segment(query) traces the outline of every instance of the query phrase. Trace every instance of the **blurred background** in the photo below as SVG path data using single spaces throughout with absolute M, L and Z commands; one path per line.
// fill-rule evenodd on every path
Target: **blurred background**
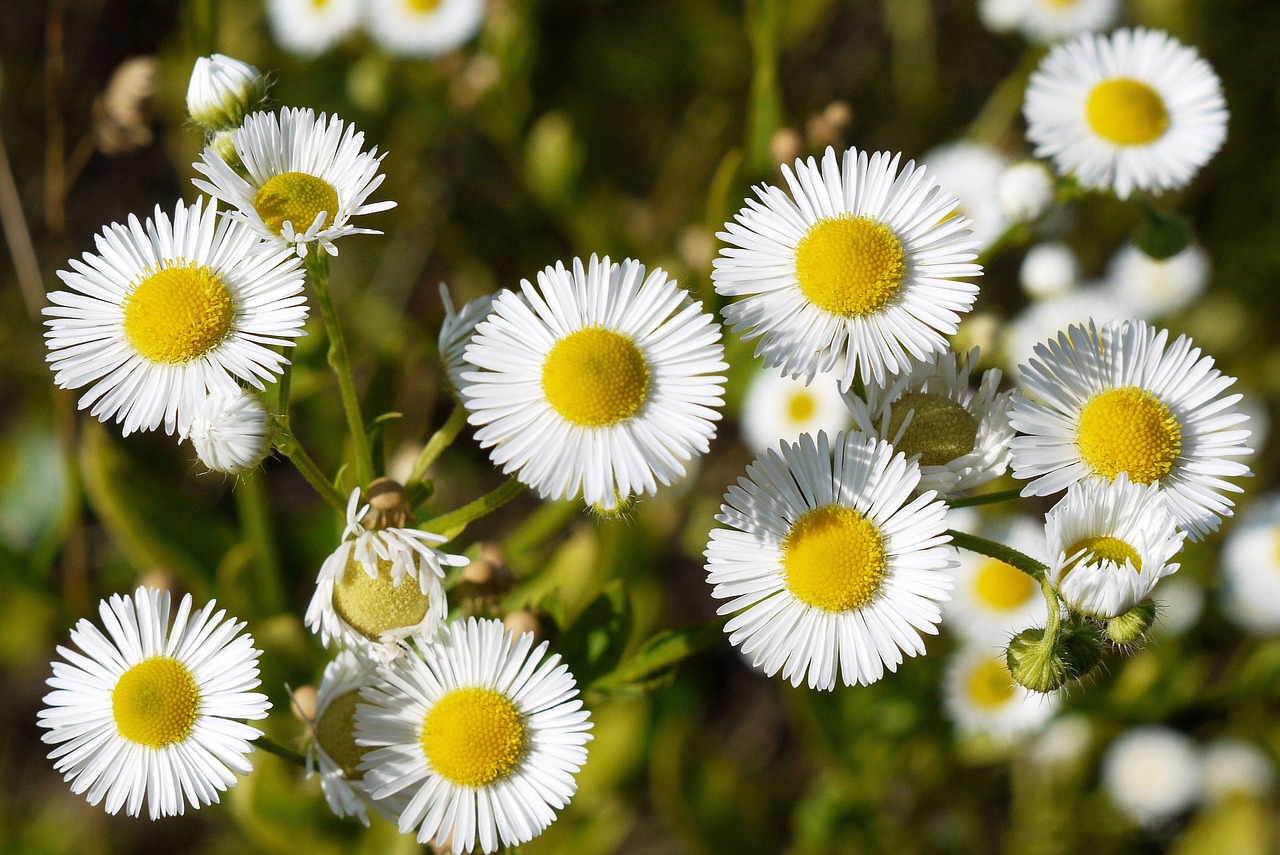
M 251 624 L 274 712 L 264 728 L 278 741 L 300 747 L 305 733 L 285 690 L 316 682 L 328 657 L 300 622 L 320 563 L 338 542 L 339 520 L 282 459 L 242 482 L 201 471 L 190 449 L 161 434 L 128 436 L 75 413 L 76 395 L 53 389 L 38 321 L 46 289 L 104 225 L 197 196 L 190 182 L 203 135 L 185 116 L 184 92 L 195 57 L 222 51 L 273 75 L 272 103 L 339 114 L 386 154 L 381 198 L 399 207 L 368 219 L 386 236 L 347 238 L 333 264 L 334 288 L 370 419 L 383 412 L 378 450 L 390 474 L 402 473 L 452 407 L 435 354 L 443 280 L 458 303 L 517 283 L 558 260 L 598 253 L 663 267 L 710 307 L 720 307 L 709 280 L 719 230 L 755 184 L 780 180 L 777 163 L 850 145 L 918 157 L 965 138 L 1012 160 L 1029 156 L 1019 111 L 1026 78 L 1045 49 L 1015 32 L 992 33 L 971 0 L 490 0 L 479 35 L 456 50 L 430 59 L 391 55 L 358 28 L 311 57 L 280 48 L 262 0 L 6 0 L 0 6 L 0 361 L 0 770 L 0 851 L 19 853 L 409 853 L 424 849 L 377 820 L 371 830 L 331 817 L 314 780 L 266 753 L 220 806 L 157 822 L 108 815 L 71 794 L 51 768 L 35 722 L 55 645 L 108 594 L 148 582 L 217 601 Z M 597 726 L 575 802 L 525 853 L 1203 853 L 1280 852 L 1273 767 L 1280 752 L 1280 627 L 1240 618 L 1222 592 L 1221 554 L 1232 522 L 1218 536 L 1189 548 L 1151 645 L 1117 656 L 1060 702 L 1040 731 L 1010 740 L 960 727 L 943 697 L 956 637 L 931 638 L 928 655 L 872 686 L 813 693 L 755 673 L 723 639 L 645 686 L 588 697 Z M 1280 395 L 1280 217 L 1280 163 L 1272 132 L 1280 102 L 1280 5 L 1266 0 L 1124 0 L 1118 22 L 1162 28 L 1199 50 L 1221 76 L 1231 114 L 1227 144 L 1187 190 L 1160 200 L 1187 218 L 1207 261 L 1187 297 L 1148 310 L 1158 324 L 1191 336 L 1238 384 L 1258 432 L 1243 508 L 1275 491 L 1277 455 L 1264 433 Z M 466 531 L 457 548 L 498 544 L 498 581 L 455 591 L 460 611 L 500 615 L 528 608 L 584 684 L 660 630 L 707 620 L 715 614 L 700 557 L 724 490 L 754 456 L 739 419 L 759 367 L 749 348 L 726 334 L 731 373 L 726 417 L 712 451 L 685 482 L 640 503 L 626 519 L 598 520 L 521 499 Z M 1137 207 L 1094 193 L 1070 200 L 1037 225 L 1013 230 L 990 251 L 975 314 L 959 338 L 984 345 L 985 364 L 1009 366 L 1044 295 L 1084 291 L 1115 301 L 1116 258 L 1142 219 Z M 344 427 L 317 320 L 295 354 L 293 425 L 322 467 L 338 471 Z M 1131 807 L 1102 771 L 1115 739 L 1143 725 L 1162 725 L 1197 768 L 1168 769 L 1148 756 L 1133 760 L 1138 790 L 1158 795 L 1182 771 L 1197 777 L 1196 795 L 1163 812 Z M 467 433 L 438 465 L 429 514 L 454 508 L 502 482 Z M 1028 271 L 1027 254 L 1041 243 L 1061 245 L 1047 275 Z M 1258 561 L 1280 578 L 1280 549 Z M 1002 517 L 971 515 L 968 525 L 999 527 Z

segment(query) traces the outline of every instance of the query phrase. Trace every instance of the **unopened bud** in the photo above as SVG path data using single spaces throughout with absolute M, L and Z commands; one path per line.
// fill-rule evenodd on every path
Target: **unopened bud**
M 195 122 L 210 131 L 230 130 L 239 126 L 247 114 L 260 107 L 266 97 L 269 84 L 267 79 L 254 66 L 221 54 L 196 59 L 187 94 L 188 111 Z
M 803 149 L 803 138 L 794 128 L 784 127 L 775 132 L 770 140 L 769 146 L 771 160 L 775 165 L 790 164 L 802 155 Z
M 1081 679 L 1089 675 L 1101 662 L 1104 650 L 1101 632 L 1091 623 L 1084 620 L 1067 626 L 1063 629 L 1059 644 L 1062 657 L 1068 667 L 1071 679 Z
M 1128 611 L 1108 621 L 1106 628 L 1107 637 L 1115 644 L 1123 646 L 1130 645 L 1140 641 L 1153 624 L 1158 610 L 1153 599 L 1147 598 Z
M 242 474 L 256 468 L 266 456 L 270 448 L 269 417 L 263 404 L 256 395 L 241 390 L 231 396 L 220 392 L 209 395 L 197 409 L 182 432 L 183 437 L 191 441 L 202 464 L 211 470 L 231 474 Z
M 1053 177 L 1042 163 L 1032 160 L 1023 160 L 1008 166 L 997 179 L 996 192 L 1001 207 L 1007 216 L 1015 222 L 1032 222 L 1042 217 L 1050 208 L 1054 200 L 1055 187 Z
M 1046 641 L 1043 628 L 1033 627 L 1022 631 L 1011 640 L 1006 651 L 1006 663 L 1011 674 L 1017 683 L 1032 691 L 1043 693 L 1055 691 L 1071 679 L 1072 673 L 1056 644 Z
M 413 516 L 405 489 L 399 482 L 388 477 L 379 477 L 372 482 L 366 492 L 366 497 L 371 509 L 362 522 L 366 528 L 376 531 L 388 528 L 402 528 L 410 526 L 413 520 Z
M 509 613 L 503 620 L 504 627 L 513 633 L 513 638 L 524 633 L 531 633 L 534 637 L 534 644 L 538 643 L 545 639 L 546 635 L 541 618 L 536 611 L 525 609 L 521 609 Z
M 243 175 L 248 174 L 234 143 L 234 131 L 230 130 L 215 132 L 209 139 L 208 146 L 229 166 L 237 172 Z
M 309 685 L 304 685 L 291 691 L 291 710 L 294 716 L 309 726 L 315 721 L 318 694 L 316 687 Z

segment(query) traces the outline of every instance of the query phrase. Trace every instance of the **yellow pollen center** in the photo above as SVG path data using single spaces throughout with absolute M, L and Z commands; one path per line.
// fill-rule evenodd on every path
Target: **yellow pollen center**
M 895 445 L 897 449 L 909 457 L 917 453 L 921 454 L 920 465 L 944 465 L 974 450 L 978 421 L 962 405 L 942 395 L 922 392 L 908 392 L 892 405 L 889 431 L 891 437 L 895 436 L 909 413 L 914 411 L 910 424 Z
M 1122 146 L 1150 144 L 1162 136 L 1169 125 L 1169 118 L 1163 99 L 1153 88 L 1144 83 L 1129 78 L 1118 78 L 1104 81 L 1095 86 L 1086 101 L 1086 114 L 1088 122 L 1093 131 L 1108 141 Z
M 324 751 L 342 771 L 347 780 L 362 780 L 363 774 L 357 767 L 367 748 L 356 744 L 354 738 L 355 709 L 360 700 L 359 690 L 352 690 L 332 700 L 315 723 L 314 730 L 315 739 Z
M 809 301 L 828 312 L 845 317 L 869 315 L 880 310 L 894 298 L 903 280 L 906 268 L 906 259 L 902 244 L 889 227 L 869 217 L 843 215 L 819 219 L 798 243 L 796 250 L 796 273 L 800 290 Z
M 790 396 L 788 403 L 788 417 L 791 422 L 796 423 L 804 422 L 813 416 L 817 408 L 816 403 L 812 395 L 806 391 L 797 391 Z
M 966 689 L 970 701 L 976 706 L 989 710 L 998 708 L 1009 702 L 1015 694 L 1015 683 L 1005 664 L 998 659 L 988 657 L 971 670 L 966 681 Z
M 321 226 L 332 226 L 339 208 L 339 200 L 336 190 L 324 180 L 302 172 L 286 172 L 274 176 L 266 181 L 255 194 L 254 207 L 269 229 L 278 234 L 283 234 L 283 226 L 286 221 L 291 223 L 295 233 L 305 233 L 322 211 L 327 214 Z
M 1028 602 L 1038 591 L 1031 577 L 1009 564 L 992 558 L 983 558 L 973 579 L 973 590 L 978 600 L 991 609 L 1002 611 L 1013 610 Z
M 1148 391 L 1132 386 L 1104 390 L 1085 403 L 1080 413 L 1077 431 L 1077 443 L 1082 459 L 1092 472 L 1112 482 L 1121 473 L 1127 473 L 1130 481 L 1146 485 L 1158 481 L 1170 472 L 1181 451 L 1181 426 L 1167 406 Z
M 132 667 L 121 676 L 112 692 L 112 712 L 119 734 L 127 740 L 157 749 L 186 739 L 196 722 L 201 701 L 200 693 L 193 676 L 185 666 L 173 658 L 162 656 L 153 656 Z
M 456 786 L 478 788 L 504 778 L 516 767 L 524 753 L 526 732 L 522 715 L 510 700 L 498 692 L 481 688 L 454 689 L 440 699 L 425 716 L 420 741 L 423 751 L 433 770 Z
M 1064 578 L 1074 568 L 1081 565 L 1100 564 L 1107 559 L 1122 567 L 1127 560 L 1137 572 L 1141 572 L 1142 562 L 1136 550 L 1123 540 L 1108 536 L 1095 536 L 1085 538 L 1069 547 L 1066 551 L 1068 558 L 1081 552 L 1080 557 L 1065 566 L 1060 578 Z
M 593 427 L 612 425 L 631 417 L 645 401 L 649 385 L 649 371 L 643 353 L 627 336 L 598 327 L 580 329 L 563 338 L 553 346 L 543 365 L 541 383 L 547 401 L 556 412 L 575 425 Z
M 336 612 L 347 624 L 367 638 L 377 640 L 383 632 L 413 626 L 424 620 L 430 606 L 430 597 L 422 592 L 419 580 L 405 575 L 397 586 L 391 576 L 392 562 L 379 558 L 377 577 L 372 579 L 352 555 L 348 561 L 342 577 L 335 583 L 333 591 L 333 605 Z
M 189 263 L 155 270 L 145 277 L 125 299 L 122 305 L 124 334 L 133 348 L 145 358 L 157 363 L 183 363 L 199 358 L 219 345 L 231 331 L 235 310 L 230 291 L 217 275 L 202 265 Z
M 882 536 L 875 525 L 856 510 L 836 505 L 830 505 L 804 512 L 793 524 L 782 546 L 782 569 L 787 588 L 796 598 L 810 606 L 830 612 L 837 613 L 859 608 L 871 601 L 880 588 L 887 566 Z
M 420 14 L 425 14 L 433 12 L 439 7 L 441 0 L 408 0 L 408 5 L 411 11 Z

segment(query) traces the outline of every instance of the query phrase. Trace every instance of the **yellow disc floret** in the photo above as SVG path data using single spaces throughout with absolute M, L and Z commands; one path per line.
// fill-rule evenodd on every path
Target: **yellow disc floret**
M 874 523 L 852 508 L 830 505 L 807 511 L 791 526 L 782 548 L 782 569 L 787 588 L 801 602 L 825 611 L 837 613 L 859 608 L 870 602 L 879 590 L 887 567 L 883 538 Z
M 1106 390 L 1094 396 L 1082 408 L 1077 427 L 1077 443 L 1083 461 L 1094 473 L 1112 481 L 1121 473 L 1127 473 L 1130 481 L 1146 485 L 1158 481 L 1170 472 L 1181 451 L 1181 426 L 1168 407 L 1147 390 L 1132 385 Z
M 998 708 L 1009 702 L 1015 694 L 1015 683 L 1007 667 L 999 658 L 985 658 L 970 671 L 965 684 L 968 698 L 975 706 L 989 710 Z
M 274 176 L 266 181 L 257 191 L 254 198 L 254 208 L 270 230 L 278 234 L 283 234 L 283 226 L 286 221 L 291 223 L 295 233 L 304 233 L 311 227 L 318 214 L 323 212 L 327 215 L 321 226 L 331 226 L 335 220 L 339 207 L 339 200 L 335 188 L 320 178 L 301 172 L 286 172 Z
M 1064 578 L 1074 568 L 1081 565 L 1097 565 L 1104 561 L 1111 561 L 1122 567 L 1126 561 L 1137 571 L 1141 572 L 1142 562 L 1137 550 L 1124 541 L 1110 536 L 1091 536 L 1083 539 L 1070 546 L 1066 551 L 1067 557 L 1080 556 L 1064 567 L 1060 578 Z
M 870 217 L 845 215 L 817 220 L 796 246 L 796 274 L 800 290 L 810 302 L 830 313 L 846 317 L 869 315 L 879 311 L 895 297 L 905 275 L 906 259 L 901 242 L 888 226 Z
M 454 690 L 443 696 L 426 714 L 420 738 L 423 753 L 436 773 L 457 786 L 478 788 L 502 779 L 515 769 L 524 753 L 526 732 L 523 716 L 510 699 L 495 691 L 482 688 L 463 688 Z
M 943 465 L 973 451 L 979 422 L 965 407 L 945 396 L 926 392 L 908 392 L 892 404 L 889 432 L 890 437 L 896 436 L 908 413 L 914 412 L 910 424 L 894 446 L 909 457 L 919 452 L 921 465 Z
M 422 592 L 419 579 L 405 575 L 396 585 L 391 574 L 392 562 L 379 558 L 377 577 L 370 577 L 361 564 L 351 555 L 341 578 L 335 582 L 333 592 L 333 605 L 336 612 L 348 625 L 369 639 L 377 640 L 383 632 L 415 626 L 425 618 L 431 605 L 430 597 Z
M 1163 99 L 1150 85 L 1128 78 L 1116 78 L 1101 82 L 1093 88 L 1086 101 L 1086 114 L 1088 122 L 1093 131 L 1108 141 L 1122 146 L 1150 144 L 1162 136 L 1169 125 L 1169 118 Z
M 201 701 L 200 693 L 193 675 L 184 665 L 171 657 L 153 656 L 130 668 L 119 679 L 111 695 L 113 717 L 120 735 L 127 740 L 156 749 L 185 740 L 190 733 L 197 719 Z
M 547 401 L 558 414 L 575 425 L 593 427 L 612 425 L 631 417 L 645 401 L 649 385 L 649 370 L 643 354 L 633 341 L 625 335 L 598 327 L 589 327 L 574 332 L 560 340 L 553 346 L 543 365 L 541 383 Z
M 231 331 L 236 309 L 228 288 L 214 272 L 198 263 L 162 267 L 150 272 L 138 283 L 122 304 L 124 334 L 132 347 L 144 357 L 158 363 L 183 363 L 199 358 L 218 346 Z
M 988 608 L 1000 611 L 1007 611 L 1020 607 L 1037 594 L 1037 588 L 1031 577 L 1011 565 L 997 559 L 984 557 L 973 579 L 973 591 L 977 599 Z
M 792 423 L 804 422 L 813 416 L 817 408 L 814 396 L 806 390 L 792 393 L 788 401 L 788 418 Z
M 441 0 L 408 0 L 408 5 L 411 11 L 418 14 L 426 14 L 434 12 L 440 5 Z
M 368 748 L 356 744 L 354 740 L 355 707 L 360 701 L 359 690 L 352 690 L 332 700 L 318 718 L 314 726 L 314 736 L 319 745 L 341 770 L 348 780 L 362 780 L 363 774 L 357 767 Z

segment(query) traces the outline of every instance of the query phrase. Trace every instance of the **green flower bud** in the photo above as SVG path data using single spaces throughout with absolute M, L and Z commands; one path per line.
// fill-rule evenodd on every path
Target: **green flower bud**
M 1086 677 L 1100 664 L 1104 651 L 1102 635 L 1096 626 L 1088 621 L 1081 620 L 1065 626 L 1058 641 L 1061 654 L 1070 672 L 1072 680 Z
M 1106 627 L 1107 637 L 1115 644 L 1125 646 L 1140 641 L 1153 624 L 1156 616 L 1156 606 L 1152 598 L 1147 598 L 1128 611 L 1108 621 Z
M 1011 674 L 1017 683 L 1032 691 L 1043 693 L 1051 692 L 1063 686 L 1073 675 L 1057 644 L 1045 640 L 1043 628 L 1033 627 L 1021 632 L 1010 641 L 1006 653 L 1006 661 Z

